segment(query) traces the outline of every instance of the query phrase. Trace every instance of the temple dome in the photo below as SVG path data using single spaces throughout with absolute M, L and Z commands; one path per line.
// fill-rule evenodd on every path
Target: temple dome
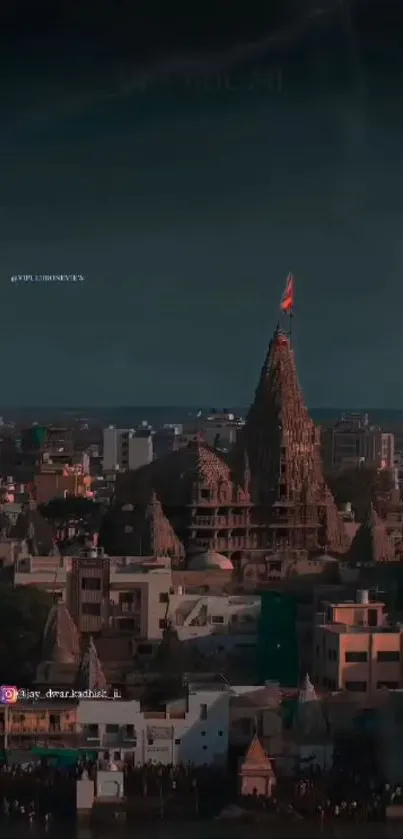
M 212 570 L 233 571 L 234 567 L 230 559 L 222 554 L 212 551 L 209 551 L 195 555 L 190 561 L 188 568 L 191 570 L 199 571 L 204 570 Z

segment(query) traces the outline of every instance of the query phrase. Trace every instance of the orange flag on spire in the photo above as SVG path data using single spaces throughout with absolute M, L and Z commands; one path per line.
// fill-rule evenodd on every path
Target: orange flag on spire
M 282 297 L 280 307 L 283 313 L 291 313 L 294 307 L 294 290 L 295 284 L 294 277 L 291 273 L 287 276 L 285 289 Z

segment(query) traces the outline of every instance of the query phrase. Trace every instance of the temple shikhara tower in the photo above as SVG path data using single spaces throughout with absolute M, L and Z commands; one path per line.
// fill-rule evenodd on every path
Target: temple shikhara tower
M 174 564 L 201 568 L 203 557 L 215 558 L 217 567 L 228 568 L 229 560 L 236 568 L 274 556 L 313 557 L 326 553 L 341 555 L 349 548 L 344 525 L 324 479 L 320 454 L 319 431 L 309 416 L 299 385 L 294 356 L 289 337 L 277 329 L 271 341 L 263 364 L 254 399 L 233 451 L 227 456 L 213 450 L 198 436 L 185 447 L 136 470 L 119 476 L 117 484 L 117 501 L 104 524 L 103 543 L 109 554 L 147 555 L 152 550 L 170 556 Z
M 299 385 L 294 356 L 289 337 L 277 329 L 270 344 L 261 372 L 254 399 L 238 441 L 235 453 L 239 463 L 248 461 L 250 473 L 249 479 L 254 521 L 258 527 L 255 531 L 259 548 L 272 550 L 304 550 L 309 553 L 332 552 L 343 554 L 348 546 L 344 526 L 323 476 L 320 448 L 319 430 L 309 416 Z

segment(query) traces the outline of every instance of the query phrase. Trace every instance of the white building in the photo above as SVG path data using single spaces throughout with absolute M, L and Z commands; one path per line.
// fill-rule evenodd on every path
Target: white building
M 257 626 L 261 608 L 261 600 L 260 595 L 202 595 L 198 593 L 190 593 L 178 590 L 169 598 L 169 614 L 182 642 L 194 643 L 203 654 L 222 652 L 224 656 L 226 653 L 248 648 L 252 651 L 256 644 L 257 638 Z
M 177 631 L 180 641 L 191 646 L 196 646 L 204 655 L 233 652 L 242 654 L 255 647 L 257 636 L 257 622 L 260 614 L 261 600 L 259 595 L 201 594 L 200 587 L 194 588 L 175 584 L 169 558 L 148 559 L 143 557 L 109 557 L 109 590 L 106 608 L 108 615 L 108 628 L 124 631 L 131 631 L 134 637 L 151 643 L 141 645 L 140 657 L 152 656 L 155 648 L 162 638 L 168 617 Z M 77 588 L 72 581 L 72 556 L 31 556 L 22 542 L 10 560 L 14 567 L 14 585 L 37 586 L 63 601 L 76 617 L 81 613 L 81 606 L 72 601 L 72 594 Z M 87 557 L 92 561 L 94 554 L 92 550 L 82 556 L 81 570 L 84 577 Z M 102 600 L 101 585 L 99 585 L 99 604 Z M 79 583 L 79 592 L 84 591 Z
M 177 700 L 160 712 L 142 711 L 139 701 L 102 701 L 83 700 L 79 703 L 77 721 L 81 731 L 82 747 L 98 753 L 105 760 L 120 760 L 130 756 L 137 765 L 152 761 L 165 764 L 192 763 L 196 765 L 226 763 L 229 738 L 229 706 L 230 690 L 208 689 L 195 692 L 190 691 L 186 700 Z
M 110 426 L 103 431 L 103 473 L 111 473 L 117 470 L 133 470 L 150 463 L 153 459 L 153 442 L 151 429 L 146 428 L 142 428 L 136 431 L 135 429 L 118 429 L 113 426 Z
M 225 410 L 221 412 L 214 412 L 210 415 L 199 419 L 198 425 L 204 439 L 210 446 L 229 451 L 232 448 L 236 441 L 237 434 L 244 423 L 242 419 Z

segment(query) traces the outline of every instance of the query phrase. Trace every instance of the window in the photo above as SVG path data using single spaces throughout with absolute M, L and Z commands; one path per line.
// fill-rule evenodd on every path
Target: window
M 82 614 L 90 616 L 101 616 L 101 603 L 82 603 Z
M 206 720 L 207 718 L 207 713 L 208 711 L 207 704 L 201 704 L 200 707 L 200 720 Z
M 400 658 L 400 651 L 387 650 L 389 651 L 379 651 L 377 654 L 377 662 L 399 662 Z
M 204 730 L 202 731 L 201 732 L 201 736 L 204 737 L 206 736 L 206 731 Z
M 81 587 L 83 590 L 94 591 L 99 591 L 101 588 L 101 582 L 100 578 L 86 577 L 81 578 Z
M 50 729 L 54 731 L 56 730 L 60 730 L 60 714 L 50 714 L 49 721 Z
M 399 683 L 394 681 L 378 681 L 376 685 L 377 689 L 379 689 L 386 688 L 391 690 L 395 690 L 399 688 Z
M 360 652 L 356 651 L 352 651 L 350 652 L 346 652 L 345 657 L 345 661 L 351 663 L 367 662 L 368 658 L 368 653 L 365 651 Z
M 251 718 L 247 717 L 242 717 L 244 718 L 239 718 L 236 723 L 237 728 L 239 728 L 240 733 L 246 736 L 250 736 L 252 726 L 252 722 Z
M 165 629 L 167 624 L 165 619 L 159 619 L 159 628 L 161 629 Z
M 85 732 L 87 739 L 97 739 L 99 736 L 99 729 L 98 724 L 89 724 L 85 726 Z
M 346 690 L 353 692 L 366 692 L 367 688 L 367 682 L 365 681 L 346 681 L 345 686 Z
M 208 745 L 203 745 L 202 749 L 205 751 L 206 751 L 208 747 L 206 746 Z
M 377 626 L 378 624 L 378 610 L 376 609 L 368 609 L 368 625 L 371 626 Z
M 127 724 L 125 727 L 125 734 L 128 739 L 136 739 L 136 735 L 134 725 L 132 724 Z
M 218 731 L 218 736 L 221 737 L 223 736 L 223 731 L 221 730 Z
M 119 593 L 119 604 L 126 604 L 130 605 L 134 602 L 135 596 L 136 595 L 132 592 L 127 591 L 123 591 Z
M 180 745 L 181 741 L 179 738 L 177 739 L 175 739 L 175 745 Z
M 134 618 L 121 618 L 118 622 L 119 629 L 122 631 L 133 631 L 135 630 L 139 631 L 139 627 L 138 624 Z
M 108 734 L 112 734 L 114 735 L 119 733 L 119 725 L 115 724 L 106 724 L 105 730 L 107 735 Z
M 169 601 L 169 594 L 166 592 L 161 592 L 159 596 L 159 602 L 162 603 L 168 603 Z
M 224 622 L 224 617 L 219 615 L 213 615 L 211 619 L 211 622 L 215 624 L 223 624 Z
M 140 643 L 139 645 L 138 643 L 137 651 L 139 655 L 151 655 L 153 650 L 152 644 Z
M 282 568 L 282 564 L 281 560 L 279 561 L 273 561 L 269 562 L 269 568 L 271 571 L 280 572 L 281 572 Z

